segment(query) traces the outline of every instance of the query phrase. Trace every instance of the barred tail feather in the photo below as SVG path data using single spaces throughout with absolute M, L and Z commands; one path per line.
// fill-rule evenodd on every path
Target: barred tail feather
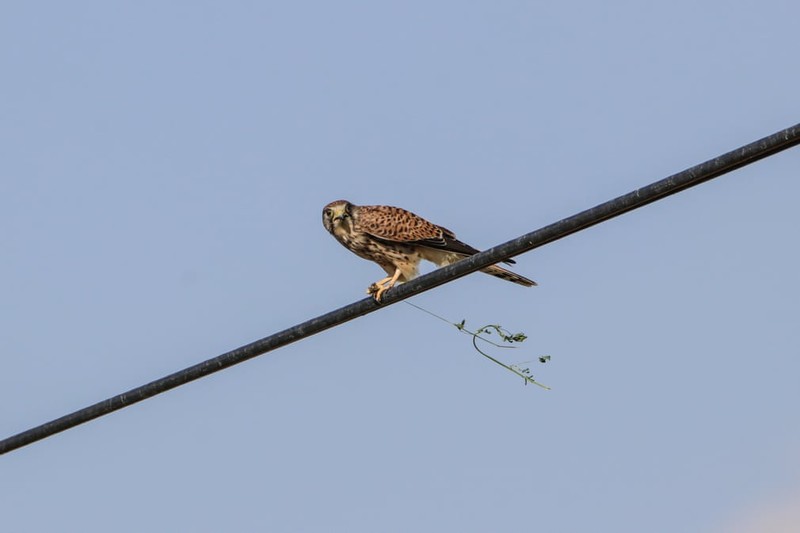
M 480 271 L 502 279 L 527 287 L 536 286 L 536 282 L 496 265 L 493 265 Z
M 426 246 L 420 246 L 419 249 L 420 256 L 424 259 L 432 262 L 441 267 L 452 264 L 458 261 L 466 258 L 473 254 L 449 251 L 433 248 Z M 536 282 L 517 274 L 497 265 L 492 265 L 480 271 L 496 277 L 527 287 L 536 286 Z M 475 253 L 478 253 L 476 249 Z

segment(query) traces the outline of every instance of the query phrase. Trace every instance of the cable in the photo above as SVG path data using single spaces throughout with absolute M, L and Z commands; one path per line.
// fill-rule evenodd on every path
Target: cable
M 0 454 L 6 453 L 213 373 L 297 341 L 439 286 L 501 261 L 549 243 L 604 221 L 704 182 L 777 153 L 800 143 L 800 123 L 693 167 L 534 231 L 448 266 L 441 268 L 386 292 L 380 305 L 371 298 L 366 298 L 151 382 L 7 438 L 0 442 Z

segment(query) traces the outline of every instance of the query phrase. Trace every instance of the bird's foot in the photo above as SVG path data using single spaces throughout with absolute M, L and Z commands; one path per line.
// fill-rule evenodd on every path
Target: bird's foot
M 389 289 L 394 286 L 397 280 L 398 276 L 393 276 L 384 278 L 370 285 L 367 290 L 367 294 L 371 295 L 378 302 L 380 302 L 383 294 Z
M 393 276 L 384 278 L 370 285 L 367 290 L 367 294 L 372 295 L 377 302 L 381 302 L 382 295 L 385 292 L 397 283 L 401 275 L 401 269 L 396 269 Z
M 380 302 L 382 297 L 383 293 L 387 291 L 394 284 L 389 284 L 387 279 L 382 285 L 381 282 L 376 282 L 370 285 L 367 290 L 367 294 L 372 296 L 378 302 Z

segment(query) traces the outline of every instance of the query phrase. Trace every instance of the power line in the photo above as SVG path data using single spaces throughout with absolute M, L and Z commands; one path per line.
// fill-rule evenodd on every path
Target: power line
M 549 225 L 396 287 L 386 293 L 380 305 L 371 298 L 366 298 L 159 379 L 12 436 L 0 441 L 0 454 L 6 453 L 213 373 L 323 331 L 464 276 L 493 264 L 549 243 L 599 223 L 666 197 L 777 153 L 800 143 L 800 123 L 683 171 Z

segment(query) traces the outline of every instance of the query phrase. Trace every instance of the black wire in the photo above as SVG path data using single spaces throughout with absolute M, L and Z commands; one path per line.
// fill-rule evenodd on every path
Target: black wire
M 800 142 L 800 123 L 791 127 L 661 180 L 485 251 L 396 287 L 386 292 L 380 305 L 371 298 L 364 299 L 159 379 L 12 436 L 0 441 L 0 454 L 6 453 L 200 378 L 349 321 L 514 256 L 518 255 L 604 221 L 722 175 L 796 145 Z

